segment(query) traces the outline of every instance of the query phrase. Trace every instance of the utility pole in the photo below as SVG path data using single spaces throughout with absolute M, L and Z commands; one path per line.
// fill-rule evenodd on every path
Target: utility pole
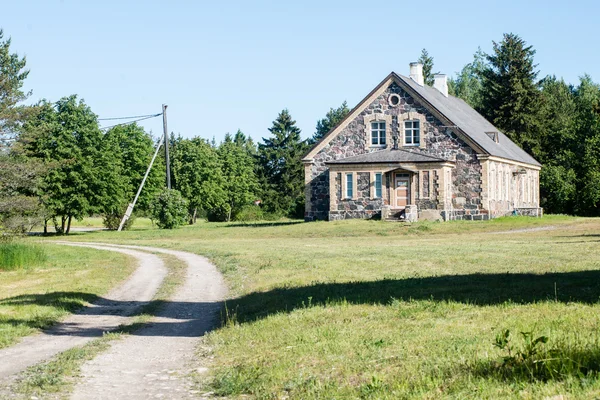
M 156 149 L 149 165 L 132 203 L 129 204 L 125 214 L 122 219 L 118 229 L 119 233 L 120 232 L 128 219 L 130 218 L 136 203 L 139 197 L 143 187 L 149 174 L 161 146 L 161 141 L 159 140 L 156 146 Z
M 165 155 L 166 169 L 166 173 L 167 189 L 171 189 L 170 165 L 169 150 L 169 142 L 167 124 L 167 105 L 164 104 L 162 105 L 163 109 L 163 127 L 164 135 Z

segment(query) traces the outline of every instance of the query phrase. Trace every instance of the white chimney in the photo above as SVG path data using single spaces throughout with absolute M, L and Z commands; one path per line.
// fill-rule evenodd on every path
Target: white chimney
M 448 97 L 447 75 L 443 74 L 435 74 L 434 77 L 434 83 L 433 87 L 439 91 L 446 97 Z
M 418 62 L 411 62 L 410 65 L 410 78 L 414 81 L 420 86 L 424 86 L 423 68 L 423 64 Z

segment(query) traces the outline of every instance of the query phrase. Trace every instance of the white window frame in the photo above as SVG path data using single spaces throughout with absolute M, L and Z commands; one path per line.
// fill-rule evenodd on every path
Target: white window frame
M 383 197 L 383 173 L 381 172 L 376 172 L 374 175 L 374 193 L 373 198 L 379 199 Z M 377 178 L 379 175 L 379 188 L 378 188 L 377 183 Z M 377 191 L 379 189 L 379 193 L 378 195 Z
M 344 173 L 344 198 L 347 199 L 352 199 L 354 195 L 355 190 L 353 173 Z M 350 183 L 350 186 L 347 184 Z
M 370 122 L 370 139 L 369 137 L 371 147 L 387 147 L 387 137 L 388 125 L 385 120 L 374 120 Z M 376 133 L 377 143 L 373 143 L 373 134 Z M 372 128 L 375 123 L 377 126 L 376 128 Z M 383 124 L 383 129 L 380 128 Z M 381 142 L 383 138 L 383 143 Z
M 420 119 L 409 119 L 402 121 L 404 136 L 404 141 L 403 145 L 406 146 L 416 147 L 420 147 L 421 143 L 421 136 L 423 124 Z M 418 135 L 419 142 L 415 143 L 415 137 L 414 132 L 417 131 Z M 411 128 L 406 128 L 406 123 L 411 123 Z M 410 136 L 411 140 L 412 143 L 407 143 L 407 138 Z M 414 128 L 414 122 L 418 123 L 418 128 Z M 408 132 L 412 133 L 409 135 Z

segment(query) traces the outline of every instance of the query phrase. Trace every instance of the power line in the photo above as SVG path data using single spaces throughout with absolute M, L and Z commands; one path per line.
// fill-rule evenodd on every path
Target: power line
M 158 114 L 149 115 L 132 121 L 111 125 L 112 126 L 101 127 L 100 130 L 106 130 L 114 127 L 121 126 L 129 125 L 134 123 L 137 122 L 148 119 L 157 117 L 162 115 L 162 113 L 158 113 Z
M 152 117 L 157 116 L 162 114 L 155 114 L 157 115 L 151 114 L 147 115 L 142 115 L 126 117 L 122 117 L 104 118 L 98 118 L 98 121 L 111 120 L 119 120 L 132 119 L 148 117 Z

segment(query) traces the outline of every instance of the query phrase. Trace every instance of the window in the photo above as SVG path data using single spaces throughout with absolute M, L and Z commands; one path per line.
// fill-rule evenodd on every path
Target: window
M 411 121 L 404 121 L 404 135 L 405 145 L 410 146 L 416 146 L 420 145 L 420 120 L 413 120 Z
M 382 173 L 376 173 L 375 176 L 375 198 L 381 198 L 382 196 Z
M 348 173 L 347 175 L 346 173 L 346 198 L 352 198 L 353 196 L 353 175 L 352 173 Z
M 393 107 L 398 106 L 400 103 L 400 97 L 399 95 L 394 93 L 395 94 L 391 94 L 388 99 L 389 105 Z
M 371 144 L 377 146 L 386 146 L 386 125 L 385 121 L 375 121 L 371 123 Z

